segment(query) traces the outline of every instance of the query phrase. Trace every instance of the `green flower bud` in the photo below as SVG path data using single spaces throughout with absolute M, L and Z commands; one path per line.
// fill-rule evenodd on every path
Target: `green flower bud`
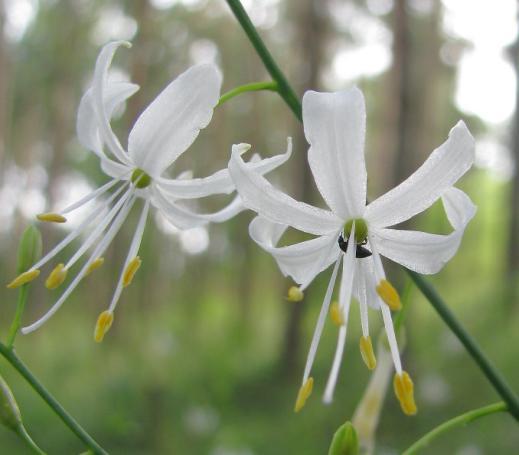
M 17 433 L 22 425 L 22 420 L 20 412 L 14 396 L 5 380 L 0 375 L 0 423 Z
M 359 452 L 359 444 L 357 434 L 352 424 L 348 421 L 338 428 L 338 429 L 335 433 L 329 450 L 328 455 L 357 455 Z
M 41 258 L 42 250 L 42 243 L 40 231 L 32 224 L 27 227 L 23 233 L 19 244 L 17 262 L 17 273 L 20 274 L 27 270 Z

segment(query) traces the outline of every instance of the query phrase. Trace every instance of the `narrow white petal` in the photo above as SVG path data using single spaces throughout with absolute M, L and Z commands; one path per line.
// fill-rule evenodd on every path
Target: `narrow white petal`
M 311 343 L 306 362 L 302 384 L 305 384 L 309 377 L 316 353 L 317 349 L 324 326 L 327 317 L 335 283 L 339 266 L 343 255 L 339 255 L 334 267 L 322 305 Z
M 422 166 L 403 182 L 396 187 L 372 202 L 366 208 L 365 217 L 371 227 L 388 227 L 404 221 L 423 211 L 429 207 L 471 167 L 474 161 L 474 139 L 464 123 L 460 121 L 450 132 L 447 141 L 434 150 Z
M 229 173 L 228 169 L 223 169 L 205 178 L 185 179 L 173 179 L 161 178 L 157 179 L 161 189 L 166 193 L 173 197 L 182 199 L 203 197 L 215 194 L 228 194 L 234 191 L 235 187 Z M 286 152 L 269 158 L 262 159 L 255 155 L 258 159 L 252 160 L 244 165 L 250 170 L 263 175 L 275 169 L 288 160 L 291 155 L 291 147 L 287 147 Z
M 106 200 L 97 206 L 88 213 L 78 227 L 72 231 L 50 251 L 35 264 L 30 269 L 38 269 L 59 253 L 69 244 L 80 235 L 92 224 L 98 221 L 103 216 L 105 208 L 109 206 L 113 201 L 127 186 L 127 184 L 123 185 Z
M 366 115 L 364 98 L 362 93 L 357 87 L 334 93 L 320 93 L 308 90 L 303 97 L 303 116 L 305 136 L 310 145 L 308 156 L 309 163 L 318 189 L 331 209 L 345 219 L 349 218 L 362 217 L 366 201 L 366 186 L 367 178 L 364 154 Z
M 95 249 L 91 256 L 59 299 L 47 312 L 44 316 L 32 324 L 21 329 L 22 334 L 27 334 L 36 330 L 40 327 L 56 313 L 68 297 L 81 281 L 92 262 L 102 255 L 117 233 L 124 222 L 135 201 L 135 196 L 132 196 L 123 207 L 104 237 Z
M 373 229 L 371 238 L 380 254 L 410 269 L 423 274 L 433 274 L 438 272 L 457 252 L 467 225 L 476 212 L 476 208 L 467 195 L 463 192 L 455 188 L 451 188 L 441 197 L 449 220 L 455 229 L 450 235 L 440 235 L 408 230 L 386 229 Z
M 289 276 L 304 289 L 310 284 L 317 275 L 326 269 L 336 260 L 339 249 L 337 243 L 338 233 L 323 236 L 288 246 L 275 247 L 288 226 L 272 222 L 259 216 L 252 220 L 249 226 L 249 233 L 252 239 L 262 248 L 273 256 L 284 276 Z
M 128 165 L 121 164 L 113 160 L 106 158 L 101 158 L 100 162 L 102 171 L 107 175 L 115 179 L 130 179 L 131 173 L 135 168 L 127 166 Z
M 260 215 L 274 222 L 291 226 L 299 230 L 316 235 L 330 234 L 338 231 L 342 226 L 342 221 L 332 212 L 326 211 L 295 200 L 281 191 L 275 188 L 262 176 L 248 168 L 240 155 L 247 150 L 244 144 L 233 146 L 229 168 L 230 173 L 238 192 L 242 198 L 245 206 L 255 211 Z
M 130 246 L 127 257 L 116 288 L 109 307 L 109 313 L 114 311 L 121 294 L 123 287 L 123 279 L 125 271 L 132 260 L 136 257 L 140 247 L 150 207 L 150 201 L 146 200 Z
M 210 122 L 214 108 L 218 102 L 222 77 L 217 67 L 211 64 L 201 64 L 192 67 L 179 76 L 165 88 L 138 118 L 129 136 L 128 148 L 130 156 L 137 166 L 143 169 L 152 176 L 157 177 L 168 167 L 191 145 L 198 135 L 200 130 Z
M 111 128 L 107 108 L 104 102 L 108 84 L 109 85 L 107 73 L 115 52 L 121 45 L 128 47 L 132 45 L 125 41 L 117 41 L 106 44 L 102 49 L 97 59 L 94 74 L 92 88 L 92 98 L 94 110 L 97 118 L 98 128 L 102 142 L 106 144 L 111 152 L 121 163 L 129 165 L 131 163 L 126 153 Z

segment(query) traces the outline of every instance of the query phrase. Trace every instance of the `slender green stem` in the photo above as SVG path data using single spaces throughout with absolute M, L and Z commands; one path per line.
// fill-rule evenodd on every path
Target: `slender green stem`
M 0 353 L 18 372 L 31 386 L 35 391 L 49 406 L 81 441 L 96 455 L 106 455 L 107 453 L 75 420 L 47 390 L 37 379 L 25 365 L 12 348 L 8 348 L 4 343 L 0 343 Z
M 23 425 L 20 425 L 17 430 L 18 435 L 22 438 L 30 449 L 35 453 L 39 455 L 46 455 L 37 445 L 32 439 Z
M 278 83 L 271 81 L 267 82 L 259 82 L 251 83 L 239 86 L 225 93 L 221 96 L 219 101 L 217 107 L 221 105 L 232 98 L 236 96 L 246 92 L 268 90 L 278 92 Z
M 494 404 L 473 410 L 463 414 L 443 423 L 426 434 L 413 444 L 409 448 L 403 452 L 403 455 L 412 455 L 416 454 L 427 446 L 440 435 L 457 427 L 465 425 L 482 417 L 495 413 L 508 411 L 505 402 L 499 402 Z
M 251 42 L 273 80 L 277 82 L 278 86 L 278 92 L 299 120 L 302 120 L 302 112 L 301 105 L 298 98 L 270 53 L 257 31 L 239 0 L 226 0 L 233 13 Z
M 27 299 L 28 293 L 29 284 L 24 284 L 20 289 L 18 294 L 18 298 L 15 316 L 9 330 L 7 345 L 10 349 L 13 346 L 15 339 L 21 325 L 21 320 L 24 310 Z
M 494 387 L 497 392 L 508 405 L 508 410 L 519 422 L 519 400 L 500 374 L 484 355 L 471 336 L 467 333 L 430 284 L 421 276 L 406 269 L 415 283 L 434 308 L 464 346 Z M 280 94 L 299 120 L 303 120 L 301 106 L 292 89 L 274 61 L 239 0 L 226 0 L 247 35 L 273 78 L 278 84 Z
M 508 410 L 519 422 L 519 400 L 508 384 L 488 358 L 483 353 L 472 337 L 468 333 L 461 325 L 443 300 L 431 284 L 426 281 L 421 275 L 406 269 L 414 282 L 434 308 L 439 315 L 448 326 L 454 333 L 474 360 L 498 393 L 508 406 Z

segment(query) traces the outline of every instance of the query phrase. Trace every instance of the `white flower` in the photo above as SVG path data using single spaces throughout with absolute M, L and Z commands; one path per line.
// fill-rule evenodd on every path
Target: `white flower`
M 245 205 L 259 214 L 251 223 L 249 230 L 251 236 L 261 247 L 274 256 L 283 274 L 291 277 L 301 286 L 290 291 L 292 299 L 302 298 L 302 292 L 318 274 L 333 264 L 333 270 L 310 347 L 296 409 L 300 409 L 311 392 L 313 382 L 310 373 L 331 300 L 341 260 L 343 265 L 338 304 L 331 306 L 331 316 L 340 326 L 337 349 L 324 397 L 325 402 L 331 402 L 343 353 L 351 296 L 359 300 L 363 335 L 360 342 L 362 357 L 371 370 L 376 363 L 368 328 L 368 305 L 381 311 L 396 371 L 394 386 L 403 410 L 409 414 L 416 412 L 411 378 L 402 368 L 390 311 L 400 307 L 399 295 L 386 279 L 380 254 L 417 272 L 429 274 L 438 272 L 457 250 L 467 223 L 475 215 L 475 208 L 468 196 L 452 186 L 471 166 L 474 160 L 474 140 L 463 122 L 459 122 L 451 131 L 446 142 L 434 151 L 417 171 L 401 184 L 372 202 L 366 204 L 366 189 L 367 177 L 364 154 L 365 128 L 365 105 L 362 93 L 356 87 L 345 91 L 334 93 L 306 92 L 303 99 L 303 115 L 305 135 L 310 145 L 308 159 L 317 187 L 330 209 L 325 210 L 297 201 L 275 188 L 263 177 L 246 166 L 241 157 L 243 150 L 239 145 L 234 147 L 229 166 L 230 174 Z M 448 236 L 388 228 L 408 219 L 430 207 L 440 197 L 453 230 Z M 288 226 L 318 237 L 300 243 L 281 247 L 276 246 Z
M 100 315 L 94 335 L 97 342 L 101 340 L 113 321 L 113 313 L 123 289 L 129 285 L 141 262 L 138 253 L 150 206 L 154 206 L 178 229 L 187 229 L 213 222 L 224 222 L 244 209 L 239 196 L 217 213 L 201 214 L 191 211 L 179 201 L 200 198 L 215 194 L 228 194 L 234 191 L 234 185 L 226 168 L 204 178 L 190 178 L 190 172 L 183 172 L 177 179 L 165 177 L 164 172 L 193 142 L 212 117 L 213 110 L 219 100 L 221 77 L 219 70 L 212 63 L 193 66 L 170 83 L 136 120 L 128 139 L 128 152 L 124 149 L 109 125 L 113 111 L 139 88 L 135 84 L 108 79 L 108 70 L 116 50 L 122 45 L 130 48 L 130 42 L 118 41 L 105 45 L 97 58 L 92 85 L 83 96 L 78 110 L 77 131 L 80 143 L 95 153 L 100 158 L 102 170 L 112 179 L 85 197 L 58 213 L 47 213 L 37 216 L 41 221 L 66 222 L 64 215 L 95 199 L 101 200 L 79 226 L 39 261 L 10 283 L 7 287 L 17 287 L 39 276 L 39 268 L 53 258 L 71 242 L 90 228 L 84 242 L 68 262 L 58 264 L 46 281 L 46 286 L 51 289 L 58 287 L 66 278 L 68 270 L 93 246 L 93 251 L 63 294 L 44 316 L 34 323 L 22 329 L 22 333 L 28 333 L 38 328 L 55 313 L 83 278 L 103 263 L 103 254 L 125 221 L 133 206 L 142 199 L 142 211 L 109 308 Z M 265 173 L 277 167 L 289 158 L 290 150 L 285 153 L 262 161 L 256 155 L 246 166 L 256 172 Z M 111 190 L 109 197 L 101 199 Z

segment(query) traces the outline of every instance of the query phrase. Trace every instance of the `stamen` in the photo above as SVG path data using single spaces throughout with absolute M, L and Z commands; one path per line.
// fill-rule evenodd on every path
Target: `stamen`
M 343 325 L 344 323 L 344 319 L 340 308 L 338 302 L 334 302 L 331 304 L 330 311 L 330 317 L 332 321 L 335 325 L 339 327 Z
M 126 287 L 130 285 L 132 281 L 135 274 L 140 267 L 142 262 L 139 256 L 136 256 L 130 261 L 125 270 L 123 274 L 122 285 L 124 287 Z
M 376 291 L 381 298 L 388 306 L 391 310 L 396 311 L 400 310 L 402 306 L 399 294 L 389 281 L 382 279 L 376 287 Z
M 84 277 L 88 276 L 89 275 L 95 270 L 102 266 L 104 262 L 104 258 L 103 257 L 99 257 L 92 262 L 90 264 L 86 270 Z
M 54 213 L 51 212 L 47 213 L 37 214 L 37 219 L 44 222 L 64 223 L 68 220 L 65 217 L 57 213 Z
M 68 270 L 63 263 L 59 263 L 53 270 L 48 277 L 45 283 L 46 287 L 51 290 L 55 289 L 63 283 L 66 278 Z
M 304 293 L 303 292 L 300 288 L 296 286 L 293 286 L 289 288 L 287 296 L 287 300 L 293 302 L 298 302 L 302 301 L 304 297 Z
M 7 289 L 8 288 L 12 289 L 17 288 L 25 284 L 30 282 L 39 276 L 41 270 L 35 269 L 32 270 L 30 270 L 23 273 L 18 276 L 7 285 Z
M 307 400 L 311 394 L 313 389 L 313 378 L 309 377 L 301 387 L 299 390 L 294 408 L 294 412 L 299 412 L 305 405 Z
M 406 371 L 402 371 L 400 374 L 396 373 L 394 377 L 393 385 L 395 394 L 399 401 L 401 406 L 402 411 L 407 415 L 414 415 L 417 413 L 417 409 L 416 404 L 414 398 L 414 386 L 412 381 L 409 375 Z
M 94 339 L 97 343 L 101 342 L 113 323 L 113 319 L 114 317 L 112 312 L 108 311 L 103 311 L 99 316 L 96 325 L 94 333 Z
M 362 358 L 368 369 L 373 370 L 376 366 L 376 358 L 373 350 L 371 338 L 370 336 L 366 337 L 362 336 L 360 339 L 360 350 Z

